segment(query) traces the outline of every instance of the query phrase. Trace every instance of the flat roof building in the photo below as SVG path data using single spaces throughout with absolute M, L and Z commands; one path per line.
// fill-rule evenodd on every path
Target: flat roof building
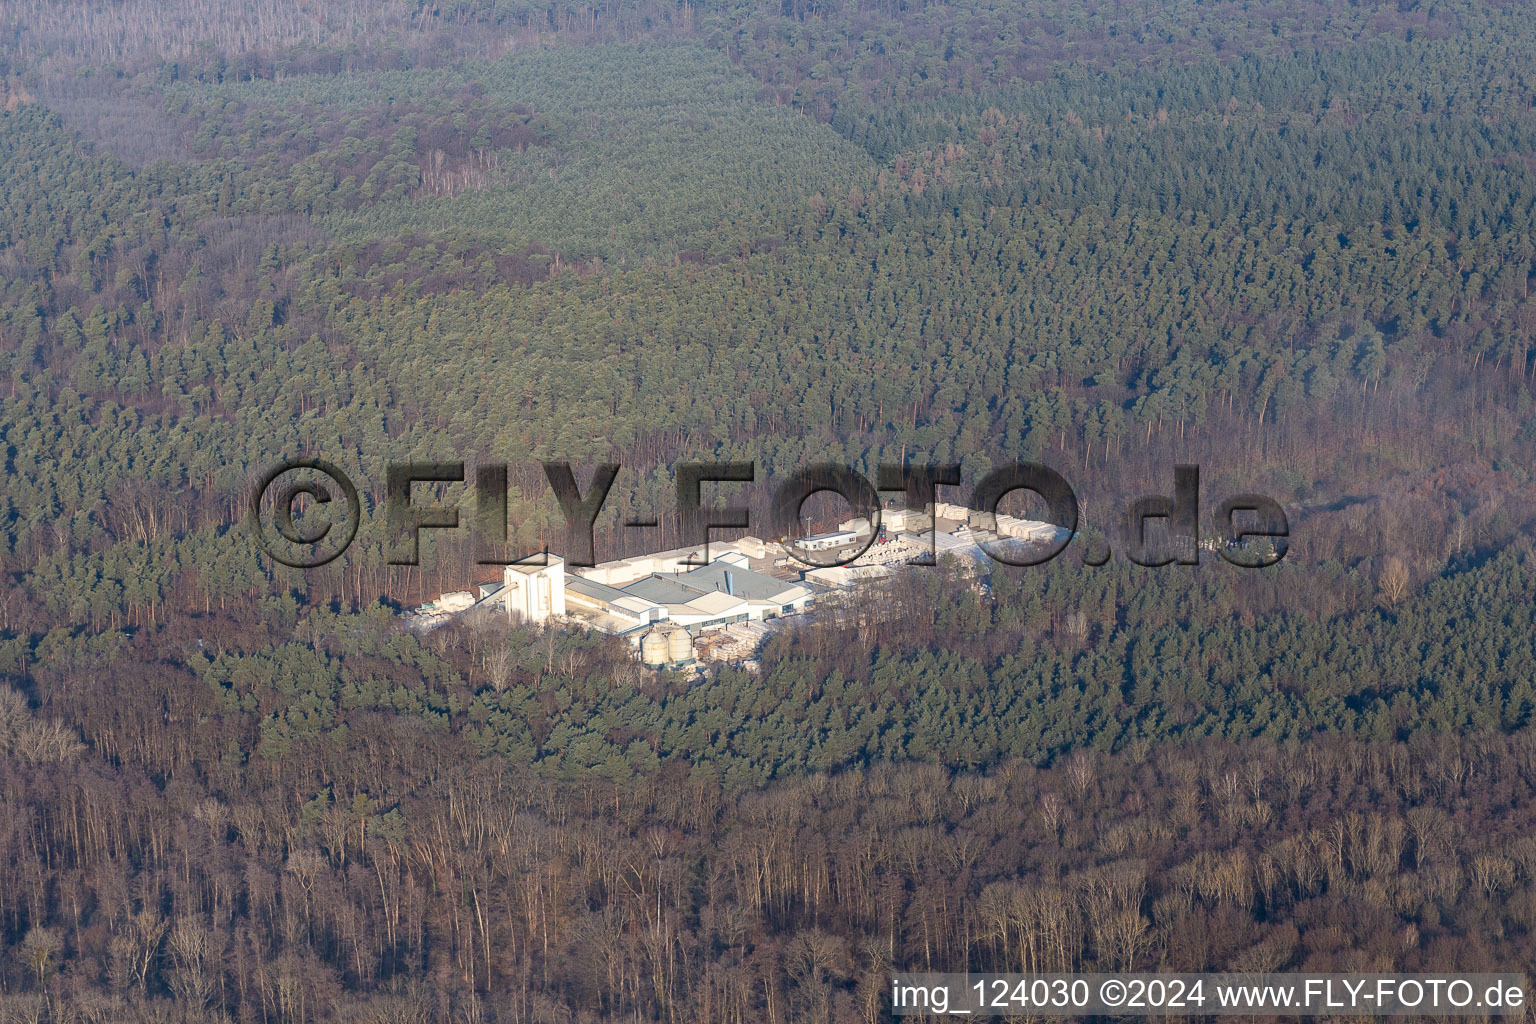
M 604 562 L 595 566 L 573 570 L 573 574 L 613 586 L 621 587 L 652 574 L 682 574 L 702 566 L 707 551 L 701 545 Z M 749 558 L 740 548 L 743 543 L 752 548 L 763 549 L 763 542 L 755 538 L 743 538 L 742 541 L 711 541 L 707 547 L 710 562 L 730 557 L 738 558 L 744 566 Z
M 814 597 L 810 588 L 748 569 L 746 556 L 738 552 L 728 552 L 707 565 L 685 571 L 653 572 L 620 586 L 587 577 L 567 577 L 567 606 L 588 624 L 608 632 L 623 633 L 655 623 L 670 623 L 695 629 L 780 616 L 803 611 Z
M 609 585 L 575 576 L 567 576 L 566 581 L 566 605 L 569 613 L 606 632 L 618 634 L 640 629 L 664 617 L 657 606 Z
M 853 545 L 859 541 L 859 535 L 852 530 L 838 530 L 809 536 L 790 542 L 790 547 L 806 551 L 825 551 Z
M 868 565 L 851 564 L 851 565 L 824 567 L 807 570 L 803 575 L 806 580 L 831 589 L 845 588 L 860 583 L 865 583 L 891 576 L 894 572 L 889 566 L 876 564 Z

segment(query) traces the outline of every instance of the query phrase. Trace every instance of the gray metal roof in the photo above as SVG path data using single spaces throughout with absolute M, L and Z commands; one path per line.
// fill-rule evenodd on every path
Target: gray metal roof
M 565 579 L 567 589 L 572 590 L 591 598 L 610 604 L 617 600 L 629 595 L 624 590 L 579 576 L 569 575 Z
M 621 588 L 625 594 L 657 604 L 683 604 L 709 591 L 690 586 L 681 581 L 685 577 L 674 577 L 652 574 Z
M 797 585 L 749 569 L 717 561 L 689 572 L 682 578 L 689 585 L 706 591 L 713 590 L 726 591 L 726 572 L 731 576 L 730 594 L 750 600 L 768 600 Z
M 624 593 L 660 604 L 681 604 L 707 593 L 726 593 L 745 600 L 769 600 L 798 585 L 740 566 L 718 561 L 676 576 L 654 574 L 623 587 Z M 728 591 L 726 577 L 728 572 L 731 578 Z

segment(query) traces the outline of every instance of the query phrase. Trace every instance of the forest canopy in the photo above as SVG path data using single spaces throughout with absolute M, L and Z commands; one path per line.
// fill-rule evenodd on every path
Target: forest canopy
M 646 0 L 628 3 L 17 2 L 0 38 L 0 832 L 0 1021 L 884 1021 L 889 973 L 900 970 L 1519 970 L 1536 956 L 1536 848 L 1529 837 L 1536 701 L 1536 361 L 1536 41 L 1522 5 L 1468 0 L 1370 2 Z M 674 470 L 681 460 L 754 461 L 759 481 L 734 493 L 761 513 L 773 482 L 809 462 L 960 464 L 959 496 L 995 463 L 1035 459 L 1072 479 L 1086 539 L 1106 539 L 1130 499 L 1170 491 L 1174 465 L 1198 463 L 1208 506 L 1239 491 L 1272 495 L 1291 519 L 1291 551 L 1277 567 L 1086 565 L 1080 541 L 1051 565 L 972 578 L 950 562 L 838 600 L 773 632 L 756 661 L 692 675 L 643 669 L 623 641 L 571 627 L 502 622 L 411 632 L 401 610 L 488 579 L 463 531 L 426 542 L 420 567 L 387 565 L 383 468 L 409 459 L 507 462 L 514 544 L 560 550 L 565 529 L 539 459 L 623 466 L 596 526 L 600 558 L 679 541 Z M 252 481 L 279 459 L 322 456 L 354 476 L 368 517 L 347 555 L 315 572 L 274 564 L 242 523 Z M 658 517 L 647 542 L 620 525 Z

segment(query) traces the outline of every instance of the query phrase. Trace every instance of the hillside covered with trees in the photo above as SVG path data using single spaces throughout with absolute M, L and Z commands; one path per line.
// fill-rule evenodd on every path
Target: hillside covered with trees
M 1536 507 L 1536 39 L 1521 5 L 1478 0 L 1368 2 L 643 0 L 633 3 L 17 2 L 0 19 L 0 981 L 0 1021 L 885 1021 L 891 970 L 1521 970 L 1535 961 Z M 1085 565 L 1080 541 L 1049 566 L 995 572 L 979 587 L 945 563 L 806 617 L 767 642 L 758 672 L 723 667 L 697 679 L 642 670 L 620 641 L 573 629 L 461 625 L 418 636 L 401 627 L 401 608 L 487 578 L 464 533 L 428 539 L 421 567 L 386 564 L 385 466 L 423 459 L 508 462 L 514 543 L 560 549 L 564 527 L 537 460 L 623 465 L 597 526 L 600 558 L 676 541 L 674 467 L 682 460 L 753 460 L 759 477 L 739 498 L 764 515 L 772 483 L 805 464 L 960 463 L 967 488 L 997 462 L 1036 459 L 1072 480 L 1088 534 L 1117 546 L 1116 517 L 1138 495 L 1170 492 L 1174 464 L 1199 464 L 1206 511 L 1238 491 L 1272 495 L 1291 519 L 1290 554 L 1275 567 Z M 353 475 L 367 513 L 357 543 L 325 569 L 293 571 L 263 557 L 241 519 L 262 470 L 301 454 L 323 456 Z M 662 521 L 644 542 L 619 525 L 638 516 Z

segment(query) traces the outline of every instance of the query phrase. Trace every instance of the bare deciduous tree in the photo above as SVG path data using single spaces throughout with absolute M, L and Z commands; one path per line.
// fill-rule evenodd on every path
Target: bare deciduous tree
M 511 655 L 510 648 L 504 643 L 496 646 L 489 652 L 486 658 L 486 666 L 487 676 L 492 688 L 498 692 L 502 692 L 507 689 L 510 677 Z
M 63 944 L 57 932 L 52 929 L 44 927 L 34 927 L 28 931 L 20 947 L 20 956 L 27 969 L 34 975 L 39 989 L 45 986 L 54 969 L 54 963 L 63 948 Z
M 1379 575 L 1378 582 L 1383 598 L 1390 607 L 1395 608 L 1406 593 L 1410 580 L 1410 575 L 1406 566 L 1399 558 L 1392 556 L 1387 559 Z
M 198 1009 L 206 1008 L 211 1002 L 217 989 L 212 967 L 214 959 L 213 945 L 208 932 L 195 918 L 184 916 L 177 919 L 170 931 L 167 944 L 173 966 L 167 979 L 174 995 Z

